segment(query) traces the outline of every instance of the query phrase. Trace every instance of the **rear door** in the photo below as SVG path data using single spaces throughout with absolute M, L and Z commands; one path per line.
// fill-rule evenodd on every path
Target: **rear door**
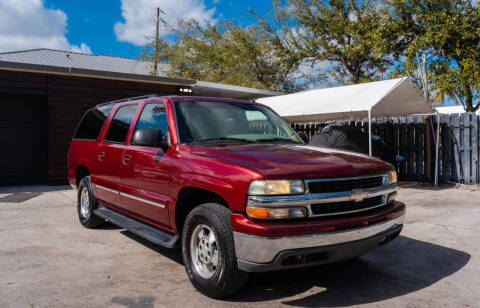
M 169 154 L 169 149 L 165 153 L 160 147 L 150 146 L 139 146 L 130 144 L 126 146 L 122 163 L 122 171 L 121 204 L 131 211 L 154 221 L 168 226 L 169 221 L 168 212 L 168 205 L 170 198 L 170 171 L 172 159 Z M 164 140 L 168 139 L 168 119 L 164 103 L 155 102 L 145 104 L 139 116 L 134 130 L 145 129 L 161 129 Z
M 121 206 L 119 193 L 123 153 L 125 149 L 125 144 L 130 126 L 137 110 L 138 104 L 122 105 L 116 110 L 105 135 L 104 139 L 98 146 L 96 154 L 96 164 L 94 181 L 95 185 L 95 195 L 99 200 L 119 206 Z

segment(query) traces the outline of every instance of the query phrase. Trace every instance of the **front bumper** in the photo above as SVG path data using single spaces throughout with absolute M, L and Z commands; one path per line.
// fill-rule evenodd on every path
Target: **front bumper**
M 234 231 L 234 239 L 238 265 L 240 269 L 251 272 L 260 271 L 268 271 L 336 262 L 357 256 L 372 250 L 394 238 L 399 234 L 402 228 L 405 215 L 404 210 L 401 215 L 389 220 L 362 227 L 338 231 L 296 236 L 276 237 L 264 237 Z

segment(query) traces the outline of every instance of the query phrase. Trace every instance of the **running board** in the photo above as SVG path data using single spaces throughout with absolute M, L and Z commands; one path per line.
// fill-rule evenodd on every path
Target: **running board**
M 94 214 L 109 221 L 114 224 L 131 232 L 149 241 L 167 248 L 173 248 L 175 245 L 179 237 L 178 235 L 171 234 L 146 224 L 138 221 L 125 215 L 101 205 L 99 205 L 97 209 L 94 210 Z

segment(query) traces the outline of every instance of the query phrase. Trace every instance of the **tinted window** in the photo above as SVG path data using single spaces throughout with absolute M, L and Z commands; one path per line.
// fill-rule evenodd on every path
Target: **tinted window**
M 136 126 L 136 130 L 143 129 L 160 129 L 165 139 L 165 135 L 168 129 L 168 125 L 167 116 L 164 104 L 159 103 L 151 104 L 146 104 L 139 118 L 138 122 Z
M 215 102 L 201 101 L 180 101 L 175 103 L 175 111 L 179 137 L 181 143 L 201 142 L 222 139 L 242 139 L 248 142 L 285 142 L 300 143 L 302 142 L 296 134 L 287 123 L 271 110 L 264 106 L 258 104 L 244 103 Z
M 79 139 L 96 140 L 99 135 L 103 125 L 114 105 L 107 105 L 92 109 L 86 112 L 79 124 L 74 135 L 73 139 Z
M 136 105 L 129 105 L 120 107 L 112 120 L 107 134 L 104 141 L 111 142 L 120 143 L 124 143 L 132 120 L 138 106 Z

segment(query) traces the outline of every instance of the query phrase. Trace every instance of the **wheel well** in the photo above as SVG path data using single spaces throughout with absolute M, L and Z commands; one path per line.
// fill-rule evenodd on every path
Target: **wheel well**
M 87 168 L 83 166 L 79 165 L 81 166 L 77 166 L 76 173 L 76 181 L 75 185 L 76 184 L 78 188 L 78 186 L 83 177 L 88 176 L 89 174 L 89 172 Z
M 175 212 L 175 221 L 178 233 L 181 233 L 186 218 L 190 211 L 194 209 L 196 206 L 207 203 L 217 203 L 222 205 L 228 208 L 228 205 L 224 199 L 219 195 L 210 191 L 202 189 L 191 187 L 183 187 L 179 193 L 176 205 Z

